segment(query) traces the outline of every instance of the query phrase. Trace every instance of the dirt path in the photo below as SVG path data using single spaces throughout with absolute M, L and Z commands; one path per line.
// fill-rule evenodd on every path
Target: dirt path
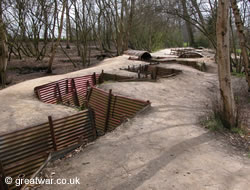
M 185 66 L 173 65 L 168 66 L 182 68 L 184 74 L 168 79 L 162 79 L 156 83 L 110 83 L 102 85 L 101 88 L 106 89 L 112 88 L 114 92 L 133 97 L 152 101 L 152 106 L 151 110 L 133 119 L 115 131 L 101 138 L 74 157 L 63 161 L 48 169 L 48 171 L 55 171 L 55 178 L 64 178 L 68 179 L 78 177 L 80 178 L 81 185 L 52 185 L 44 186 L 40 189 L 68 189 L 101 190 L 112 189 L 119 190 L 148 189 L 152 190 L 161 189 L 176 189 L 181 190 L 185 189 L 196 190 L 206 189 L 213 190 L 248 190 L 250 186 L 250 160 L 241 156 L 235 152 L 231 146 L 221 140 L 220 137 L 202 128 L 199 124 L 199 118 L 205 114 L 210 108 L 210 99 L 217 85 L 216 74 L 203 73 Z
M 70 190 L 74 189 L 85 190 L 100 190 L 115 189 L 119 190 L 148 189 L 152 190 L 171 189 L 184 190 L 182 189 L 199 190 L 207 189 L 212 190 L 248 190 L 250 186 L 250 159 L 242 156 L 218 136 L 201 127 L 199 123 L 199 118 L 207 113 L 211 106 L 210 98 L 216 90 L 217 82 L 216 74 L 201 72 L 186 66 L 171 64 L 164 67 L 182 68 L 183 73 L 173 78 L 163 79 L 156 83 L 137 82 L 129 83 L 104 83 L 100 88 L 107 89 L 112 88 L 114 93 L 118 93 L 132 97 L 152 101 L 152 107 L 149 111 L 136 117 L 114 131 L 98 139 L 94 144 L 90 145 L 74 157 L 64 160 L 47 169 L 55 172 L 54 178 L 72 178 L 79 177 L 81 185 L 52 185 L 42 186 L 41 189 Z M 77 76 L 99 72 L 103 69 L 110 72 L 128 75 L 133 75 L 125 71 L 120 71 L 119 67 L 141 63 L 127 60 L 127 56 L 107 60 L 97 67 L 61 76 L 47 77 L 25 82 L 6 89 L 0 92 L 1 105 L 0 110 L 1 131 L 14 130 L 16 125 L 21 128 L 28 124 L 41 122 L 41 118 L 47 119 L 48 114 L 53 114 L 57 117 L 69 114 L 75 110 L 56 105 L 49 105 L 38 102 L 33 95 L 34 86 L 70 76 Z M 161 50 L 160 55 L 165 53 Z

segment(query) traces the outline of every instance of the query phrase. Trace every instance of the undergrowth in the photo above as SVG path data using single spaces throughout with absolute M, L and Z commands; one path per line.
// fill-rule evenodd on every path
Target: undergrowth
M 201 122 L 202 126 L 203 126 L 208 129 L 212 131 L 220 131 L 220 132 L 224 130 L 223 124 L 219 116 L 218 115 L 213 113 L 213 114 L 210 115 L 203 119 L 202 120 Z
M 204 117 L 201 121 L 201 125 L 208 129 L 212 131 L 216 131 L 221 132 L 226 131 L 232 133 L 242 135 L 240 136 L 246 135 L 246 131 L 238 127 L 234 127 L 230 128 L 230 129 L 224 126 L 222 121 L 220 115 L 216 113 L 211 113 L 210 115 L 205 118 Z
M 241 78 L 245 77 L 245 74 L 243 73 L 239 73 L 235 71 L 234 70 L 231 74 L 234 76 Z

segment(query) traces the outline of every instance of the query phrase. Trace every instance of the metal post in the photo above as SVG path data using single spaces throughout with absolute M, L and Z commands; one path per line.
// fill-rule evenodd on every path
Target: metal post
M 52 139 L 54 151 L 57 151 L 57 148 L 55 135 L 53 121 L 51 116 L 48 116 L 48 118 L 50 129 Z
M 64 82 L 66 82 L 66 91 L 65 89 L 67 95 L 69 92 L 68 83 L 68 79 Z
M 59 97 L 59 102 L 63 103 L 62 97 L 61 94 L 60 88 L 58 83 L 56 83 L 56 89 L 58 93 Z
M 93 82 L 94 87 L 95 86 L 97 81 L 96 80 L 96 73 L 94 72 L 92 76 Z
M 86 97 L 87 102 L 89 103 L 90 99 L 93 89 L 94 88 L 90 88 L 87 92 Z
M 78 97 L 77 90 L 76 88 L 74 79 L 73 78 L 71 82 L 72 82 L 73 97 L 74 102 L 75 106 L 78 106 L 79 108 L 80 105 Z
M 94 110 L 90 107 L 89 106 L 88 111 L 89 115 L 92 128 L 93 132 L 94 140 L 97 138 L 97 134 L 95 122 Z
M 108 129 L 108 123 L 110 114 L 110 110 L 112 97 L 112 89 L 110 89 L 109 92 L 108 102 L 106 103 L 108 103 L 107 107 L 106 116 L 105 125 L 104 132 L 106 133 Z
M 102 72 L 100 76 L 99 77 L 99 84 L 103 83 L 104 81 L 104 70 L 102 70 Z

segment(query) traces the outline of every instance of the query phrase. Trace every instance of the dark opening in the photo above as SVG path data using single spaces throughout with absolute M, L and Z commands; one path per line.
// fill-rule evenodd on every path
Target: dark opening
M 146 52 L 144 52 L 140 57 L 141 60 L 150 60 L 152 57 L 150 53 Z

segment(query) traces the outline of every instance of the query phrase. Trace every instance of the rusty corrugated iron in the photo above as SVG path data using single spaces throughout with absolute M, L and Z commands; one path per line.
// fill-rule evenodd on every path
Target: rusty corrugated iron
M 84 144 L 92 141 L 96 139 L 96 131 L 91 111 L 89 110 L 85 110 L 79 113 L 60 119 L 52 120 L 50 116 L 50 121 L 39 125 L 27 128 L 9 133 L 1 134 L 0 137 L 0 159 L 3 170 L 5 176 L 10 176 L 14 180 L 20 177 L 20 175 L 25 176 L 25 178 L 29 178 L 44 162 L 47 158 L 50 152 L 59 151 L 77 144 Z M 11 189 L 16 189 L 15 185 L 13 184 L 8 187 Z
M 83 104 L 85 100 L 88 87 L 90 87 L 96 85 L 99 80 L 99 75 L 94 74 L 92 75 L 88 75 L 79 77 L 71 78 L 64 79 L 50 83 L 36 87 L 34 90 L 36 95 L 37 95 L 38 99 L 45 103 L 55 104 L 60 103 L 65 105 L 74 106 L 78 106 Z
M 103 134 L 108 131 L 111 131 L 118 127 L 124 120 L 128 118 L 132 118 L 136 113 L 144 108 L 149 105 L 150 105 L 150 101 L 144 101 L 125 97 L 112 94 L 111 90 L 109 93 L 95 87 L 92 87 L 90 92 L 88 104 L 94 111 L 95 113 L 95 121 L 97 130 L 99 134 Z
M 203 55 L 197 52 L 185 52 L 181 54 L 180 53 L 179 58 L 202 58 L 203 56 Z
M 35 88 L 35 93 L 40 100 L 47 103 L 61 103 L 67 105 L 81 106 L 88 102 L 90 108 L 79 113 L 60 119 L 54 120 L 49 115 L 48 122 L 32 127 L 27 128 L 13 132 L 0 135 L 0 187 L 13 189 L 17 189 L 14 184 L 7 187 L 4 181 L 4 176 L 9 176 L 15 179 L 22 177 L 28 178 L 36 172 L 43 164 L 47 159 L 49 153 L 61 151 L 80 144 L 84 144 L 92 141 L 97 138 L 97 131 L 98 129 L 99 135 L 112 130 L 119 126 L 126 118 L 131 118 L 139 111 L 150 105 L 149 101 L 143 101 L 120 96 L 113 95 L 111 89 L 108 93 L 93 86 L 105 80 L 123 80 L 128 78 L 123 76 L 107 74 L 102 73 L 101 75 L 91 75 L 61 80 L 44 85 Z
M 164 78 L 172 76 L 174 76 L 181 73 L 182 71 L 180 70 L 167 68 L 156 66 L 158 65 L 146 64 L 148 65 L 130 66 L 126 67 L 128 68 L 122 69 L 128 71 L 138 73 L 139 78 L 148 78 L 149 75 L 153 81 L 157 79 L 157 77 Z

